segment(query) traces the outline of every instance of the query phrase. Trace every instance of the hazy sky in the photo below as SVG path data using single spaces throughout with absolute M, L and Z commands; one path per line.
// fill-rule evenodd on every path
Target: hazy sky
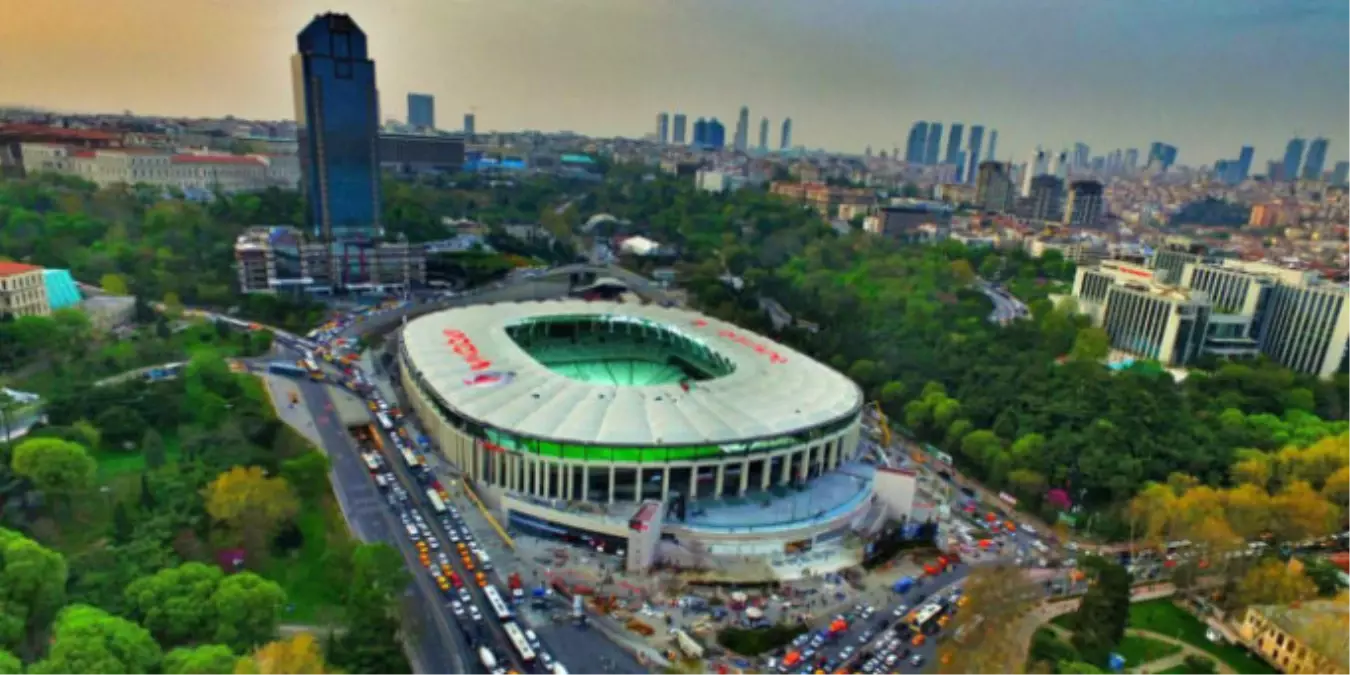
M 782 116 L 792 116 L 796 144 L 855 152 L 901 145 L 915 119 L 982 124 L 999 130 L 999 156 L 1021 159 L 1038 143 L 1054 149 L 1082 139 L 1097 153 L 1164 140 L 1179 146 L 1181 163 L 1198 164 L 1236 155 L 1243 142 L 1255 144 L 1258 162 L 1280 155 L 1291 134 L 1324 135 L 1333 142 L 1327 164 L 1347 157 L 1350 90 L 1350 9 L 1346 0 L 327 0 L 0 0 L 0 104 L 27 104 L 65 110 L 279 119 L 293 117 L 288 57 L 295 48 L 294 35 L 315 13 L 348 11 L 369 35 L 385 118 L 404 118 L 408 90 L 435 94 L 439 127 L 455 129 L 463 113 L 476 106 L 479 129 L 568 129 L 590 134 L 639 136 L 652 130 L 658 110 L 721 118 L 731 131 L 739 106 L 749 105 L 753 143 L 761 115 L 772 119 L 774 143 Z

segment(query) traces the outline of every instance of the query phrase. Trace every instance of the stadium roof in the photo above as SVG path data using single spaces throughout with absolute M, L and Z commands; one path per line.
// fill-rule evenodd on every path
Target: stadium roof
M 728 323 L 688 311 L 657 306 L 564 300 L 480 305 L 434 313 L 409 322 L 403 332 L 407 357 L 444 402 L 462 415 L 500 430 L 532 438 L 592 445 L 666 446 L 728 443 L 777 436 L 818 427 L 856 412 L 862 404 L 861 390 L 845 376 L 789 348 Z M 692 383 L 687 392 L 681 384 L 623 387 L 577 381 L 559 374 L 534 359 L 506 333 L 506 327 L 530 318 L 562 315 L 593 316 L 606 314 L 647 320 L 701 341 L 736 365 L 733 373 L 719 378 Z M 460 331 L 472 342 L 478 360 L 461 356 L 449 345 L 446 331 Z

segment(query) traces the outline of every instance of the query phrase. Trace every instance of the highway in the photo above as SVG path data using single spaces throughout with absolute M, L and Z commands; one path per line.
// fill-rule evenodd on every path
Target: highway
M 976 288 L 994 304 L 994 308 L 988 317 L 989 321 L 1005 325 L 1019 318 L 1027 318 L 1029 314 L 1027 307 L 1021 301 L 984 280 L 980 279 L 975 282 Z

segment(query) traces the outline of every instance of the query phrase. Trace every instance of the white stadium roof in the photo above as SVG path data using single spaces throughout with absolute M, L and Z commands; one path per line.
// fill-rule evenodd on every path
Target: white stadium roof
M 433 313 L 409 322 L 402 333 L 407 357 L 444 402 L 465 417 L 502 431 L 539 439 L 597 445 L 662 446 L 728 443 L 783 435 L 822 426 L 857 411 L 863 402 L 860 389 L 843 375 L 783 345 L 720 320 L 687 311 L 657 306 L 563 300 L 557 301 L 487 304 Z M 687 393 L 679 384 L 625 387 L 583 382 L 556 373 L 534 359 L 507 334 L 505 328 L 524 320 L 558 315 L 584 316 L 611 315 L 646 319 L 698 340 L 736 365 L 734 372 L 720 378 L 694 382 Z M 460 331 L 471 341 L 480 358 L 491 363 L 476 370 L 448 344 L 447 331 Z M 486 373 L 503 375 L 476 384 L 472 378 Z

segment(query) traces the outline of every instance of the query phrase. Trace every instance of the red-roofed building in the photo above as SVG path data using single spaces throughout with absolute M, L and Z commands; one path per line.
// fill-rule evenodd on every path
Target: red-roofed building
M 13 262 L 0 262 L 0 316 L 16 317 L 33 316 L 47 316 L 51 314 L 51 309 L 47 294 L 43 268 L 28 264 Z
M 21 143 L 19 155 L 25 172 L 51 172 L 78 176 L 101 186 L 120 184 L 145 184 L 166 188 L 176 188 L 185 192 L 232 192 L 261 190 L 271 186 L 293 188 L 300 182 L 298 160 L 294 158 L 272 158 L 256 155 L 207 154 L 175 154 L 147 147 L 92 149 L 62 144 L 40 143 Z

